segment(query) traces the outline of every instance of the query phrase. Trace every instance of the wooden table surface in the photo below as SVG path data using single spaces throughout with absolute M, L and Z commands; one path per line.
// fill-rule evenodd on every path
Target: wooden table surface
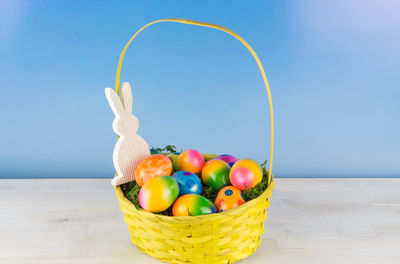
M 400 179 L 276 179 L 276 187 L 272 197 L 271 204 L 262 243 L 257 252 L 240 263 L 353 263 L 396 263 L 400 263 Z M 131 244 L 128 231 L 109 180 L 99 179 L 81 179 L 77 180 L 0 180 L 0 263 L 161 263 L 142 253 Z

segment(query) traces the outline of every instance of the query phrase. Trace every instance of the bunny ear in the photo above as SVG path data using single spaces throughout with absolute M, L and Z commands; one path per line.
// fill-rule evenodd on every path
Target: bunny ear
M 111 108 L 115 115 L 116 116 L 120 116 L 124 114 L 125 110 L 120 98 L 112 88 L 106 88 L 105 90 L 105 94 L 109 104 Z
M 131 113 L 132 113 L 132 109 L 133 101 L 132 92 L 130 84 L 128 82 L 124 82 L 122 85 L 121 90 L 121 94 L 120 96 L 126 112 Z

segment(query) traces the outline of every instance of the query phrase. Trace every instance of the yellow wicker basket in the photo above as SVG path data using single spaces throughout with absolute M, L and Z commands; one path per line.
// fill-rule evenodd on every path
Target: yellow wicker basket
M 217 25 L 182 19 L 163 19 L 149 23 L 142 28 L 129 40 L 122 53 L 119 61 L 116 80 L 116 92 L 119 93 L 120 74 L 122 62 L 126 50 L 134 38 L 144 29 L 153 24 L 161 22 L 175 22 L 213 28 L 226 32 L 233 36 L 246 46 L 253 56 L 259 67 L 264 81 L 268 96 L 271 120 L 271 146 L 268 179 L 269 184 L 266 190 L 258 197 L 234 209 L 219 213 L 197 216 L 174 217 L 156 214 L 138 209 L 127 199 L 119 186 L 115 187 L 117 197 L 119 201 L 121 210 L 124 214 L 124 219 L 128 226 L 132 241 L 140 251 L 160 260 L 171 263 L 232 263 L 247 257 L 256 251 L 261 241 L 261 235 L 264 231 L 264 222 L 267 217 L 266 209 L 269 205 L 274 185 L 272 170 L 273 146 L 273 116 L 271 95 L 265 73 L 258 57 L 254 51 L 246 41 L 231 30 Z

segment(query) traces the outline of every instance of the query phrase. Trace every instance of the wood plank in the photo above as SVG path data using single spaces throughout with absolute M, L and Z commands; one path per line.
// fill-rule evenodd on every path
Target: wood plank
M 256 253 L 240 263 L 400 263 L 400 179 L 277 179 L 264 235 L 262 244 Z M 100 179 L 92 180 L 82 179 L 78 180 L 0 180 L 0 207 L 2 213 L 0 219 L 0 263 L 159 263 L 158 261 L 141 253 L 130 242 L 129 235 L 109 180 Z

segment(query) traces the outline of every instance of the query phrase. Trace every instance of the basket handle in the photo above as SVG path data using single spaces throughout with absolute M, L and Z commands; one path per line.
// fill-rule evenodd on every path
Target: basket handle
M 264 82 L 266 89 L 268 97 L 269 106 L 270 114 L 271 138 L 270 137 L 271 142 L 270 157 L 268 179 L 269 184 L 271 180 L 272 168 L 273 155 L 274 139 L 274 126 L 273 111 L 272 100 L 270 91 L 269 86 L 265 72 L 260 60 L 255 52 L 251 46 L 240 36 L 236 33 L 229 29 L 218 25 L 190 20 L 184 19 L 172 18 L 170 19 L 162 19 L 151 22 L 144 26 L 135 33 L 128 42 L 125 46 L 121 54 L 119 59 L 116 77 L 115 86 L 116 93 L 119 94 L 121 68 L 124 56 L 127 49 L 140 32 L 151 25 L 162 22 L 173 22 L 194 25 L 212 28 L 220 30 L 227 33 L 231 35 L 241 42 L 250 52 L 255 60 L 258 66 Z

